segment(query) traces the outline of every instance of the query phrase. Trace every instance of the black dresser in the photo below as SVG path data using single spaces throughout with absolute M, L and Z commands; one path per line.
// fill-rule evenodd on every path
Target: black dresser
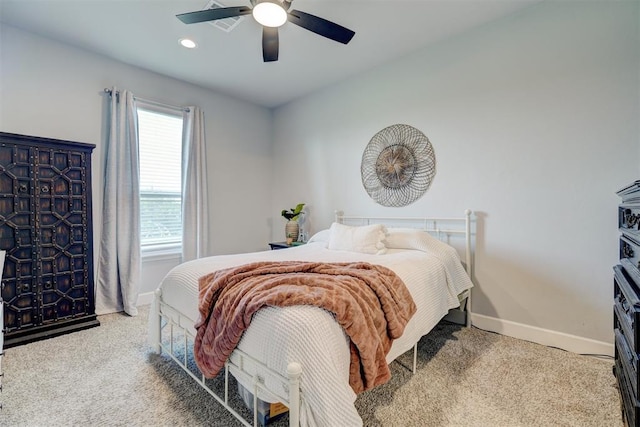
M 91 155 L 94 145 L 0 132 L 0 250 L 7 251 L 2 278 L 3 327 L 5 348 L 99 325 L 95 312 L 93 266 L 91 193 Z
M 620 263 L 614 267 L 614 300 L 615 372 L 621 397 L 624 416 L 628 426 L 640 426 L 640 405 L 638 399 L 638 386 L 640 382 L 639 358 L 640 354 L 640 328 L 638 328 L 640 319 L 640 180 L 616 192 L 622 198 L 618 211 L 618 224 L 620 232 L 619 243 L 619 257 Z

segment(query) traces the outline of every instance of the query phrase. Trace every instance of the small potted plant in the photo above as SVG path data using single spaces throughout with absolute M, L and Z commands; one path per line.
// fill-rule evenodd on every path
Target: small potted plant
M 287 244 L 290 245 L 293 241 L 297 241 L 299 236 L 299 225 L 297 221 L 302 212 L 305 205 L 304 203 L 300 203 L 295 206 L 297 207 L 287 210 L 282 210 L 281 214 L 287 221 L 285 228 L 285 233 L 287 240 Z

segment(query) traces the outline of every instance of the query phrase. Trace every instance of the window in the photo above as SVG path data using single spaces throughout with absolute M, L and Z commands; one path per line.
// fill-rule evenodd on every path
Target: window
M 182 134 L 183 121 L 181 110 L 171 111 L 167 109 L 159 109 L 139 101 L 137 109 L 139 138 L 140 183 L 141 247 L 143 251 L 176 250 L 181 247 L 182 235 L 181 203 L 182 201 L 181 184 Z

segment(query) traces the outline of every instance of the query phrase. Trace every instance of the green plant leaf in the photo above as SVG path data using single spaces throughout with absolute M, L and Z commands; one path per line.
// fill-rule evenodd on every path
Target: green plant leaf
M 295 208 L 290 208 L 292 209 L 288 210 L 285 209 L 281 211 L 281 216 L 282 216 L 288 220 L 296 220 L 297 218 L 300 214 L 305 205 L 304 203 L 299 203 Z

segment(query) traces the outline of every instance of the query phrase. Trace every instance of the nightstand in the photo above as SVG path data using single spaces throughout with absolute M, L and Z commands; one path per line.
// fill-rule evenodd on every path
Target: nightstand
M 289 245 L 285 242 L 270 242 L 269 245 L 272 251 L 273 250 L 284 249 L 302 245 L 306 244 L 303 242 L 294 242 L 290 245 Z

